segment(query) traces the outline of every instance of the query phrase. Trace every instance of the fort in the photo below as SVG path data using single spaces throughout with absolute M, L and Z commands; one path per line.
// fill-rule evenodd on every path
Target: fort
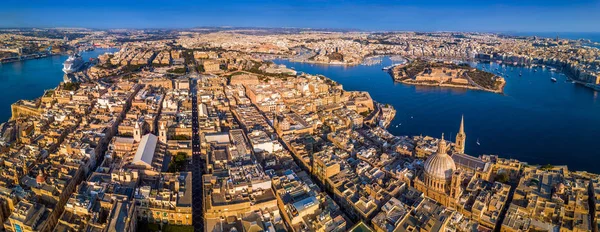
M 418 59 L 406 64 L 398 65 L 388 70 L 394 81 L 408 84 L 434 86 L 462 88 L 483 90 L 498 93 L 502 93 L 505 85 L 505 81 L 503 77 L 497 76 L 491 73 L 479 70 L 471 67 L 467 64 L 457 64 L 449 62 L 443 62 L 427 61 Z

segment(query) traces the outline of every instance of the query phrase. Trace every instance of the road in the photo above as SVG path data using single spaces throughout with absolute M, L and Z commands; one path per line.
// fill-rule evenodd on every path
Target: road
M 485 88 L 474 81 L 472 79 L 468 74 L 464 75 L 466 76 L 469 83 L 483 90 L 485 90 L 488 88 Z
M 197 89 L 197 79 L 190 79 L 190 90 L 192 101 L 192 133 L 193 131 L 192 140 L 192 163 L 191 167 L 192 175 L 192 214 L 194 230 L 196 232 L 200 232 L 204 231 L 203 206 L 203 191 L 202 186 L 203 164 L 200 149 L 200 137 L 198 129 L 198 118 Z

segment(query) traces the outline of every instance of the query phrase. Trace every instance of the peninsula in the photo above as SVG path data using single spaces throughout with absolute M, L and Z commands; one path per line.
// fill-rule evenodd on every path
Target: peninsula
M 449 87 L 473 89 L 488 91 L 496 93 L 502 93 L 505 85 L 505 79 L 492 73 L 487 72 L 471 67 L 467 64 L 457 64 L 450 62 L 427 61 L 421 59 L 417 59 L 406 64 L 398 65 L 387 70 L 395 81 L 407 84 Z

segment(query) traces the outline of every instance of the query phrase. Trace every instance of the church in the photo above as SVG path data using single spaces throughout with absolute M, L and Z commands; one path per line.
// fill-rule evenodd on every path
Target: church
M 456 200 L 462 193 L 461 185 L 463 178 L 463 172 L 457 168 L 453 158 L 447 154 L 447 146 L 442 133 L 442 138 L 439 143 L 437 152 L 429 157 L 425 162 L 421 173 L 414 181 L 414 187 L 418 190 L 422 192 L 427 196 L 441 203 L 446 206 L 452 207 L 452 202 L 456 202 Z
M 449 150 L 443 134 L 438 146 L 438 151 L 430 156 L 424 163 L 423 169 L 414 180 L 413 184 L 416 189 L 422 192 L 428 197 L 433 199 L 441 203 L 446 206 L 454 208 L 461 208 L 456 205 L 464 190 L 463 184 L 473 178 L 480 178 L 485 180 L 489 180 L 492 168 L 489 165 L 477 158 L 464 154 L 466 135 L 464 131 L 464 118 L 462 118 L 459 130 L 456 136 L 456 140 L 452 156 L 448 154 Z

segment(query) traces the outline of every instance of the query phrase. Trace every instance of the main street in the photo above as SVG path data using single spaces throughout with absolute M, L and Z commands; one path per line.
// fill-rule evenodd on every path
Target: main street
M 203 193 L 202 184 L 203 166 L 200 149 L 200 138 L 198 128 L 198 114 L 197 91 L 197 78 L 191 78 L 190 83 L 190 92 L 192 100 L 192 164 L 192 178 L 193 182 L 192 187 L 192 212 L 194 231 L 199 232 L 204 231 L 203 206 Z

